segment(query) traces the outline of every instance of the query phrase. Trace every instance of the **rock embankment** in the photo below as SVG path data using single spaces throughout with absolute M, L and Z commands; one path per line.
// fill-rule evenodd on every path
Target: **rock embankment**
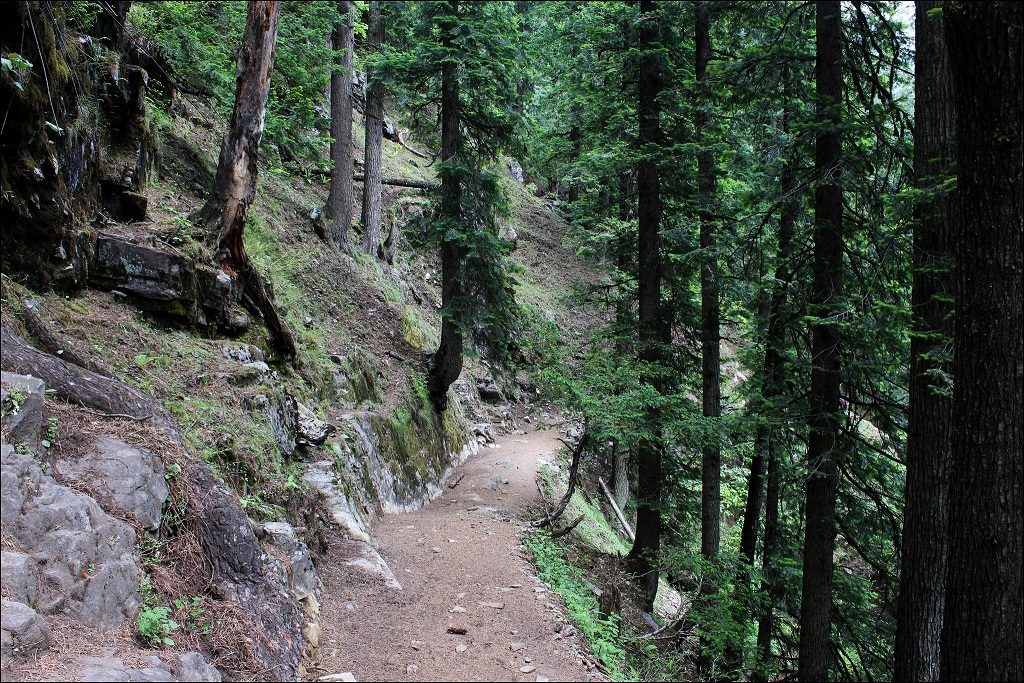
M 50 445 L 42 428 L 46 385 L 39 379 L 5 372 L 2 376 L 2 444 L 0 448 L 0 490 L 2 494 L 2 579 L 2 655 L 5 680 L 19 678 L 18 662 L 45 652 L 55 642 L 55 619 L 65 628 L 69 622 L 99 633 L 116 631 L 135 618 L 142 601 L 137 529 L 154 529 L 160 525 L 161 510 L 169 493 L 160 459 L 150 452 L 133 447 L 108 435 L 94 441 L 81 457 L 65 460 L 54 457 L 50 468 L 41 457 L 41 449 Z M 199 652 L 164 653 L 163 658 L 131 651 L 131 662 L 141 661 L 143 666 L 135 667 L 114 648 L 98 648 L 93 656 L 77 653 L 57 654 L 53 680 L 64 679 L 64 671 L 73 670 L 81 680 L 161 680 L 220 681 L 220 674 Z

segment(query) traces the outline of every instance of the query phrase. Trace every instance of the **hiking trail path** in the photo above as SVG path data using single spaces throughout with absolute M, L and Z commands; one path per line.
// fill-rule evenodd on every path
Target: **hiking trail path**
M 578 681 L 605 680 L 589 663 L 589 648 L 566 617 L 560 598 L 536 577 L 528 552 L 519 541 L 531 515 L 542 504 L 534 479 L 543 461 L 554 461 L 560 445 L 558 428 L 539 429 L 527 424 L 523 430 L 498 436 L 495 443 L 483 447 L 450 475 L 440 496 L 415 512 L 383 515 L 372 528 L 373 543 L 401 585 L 401 591 L 389 585 L 383 576 L 347 565 L 345 538 L 334 539 L 318 569 L 322 582 L 320 652 L 307 667 L 311 680 L 353 680 L 338 674 L 350 672 L 356 681 L 474 680 L 479 681 Z

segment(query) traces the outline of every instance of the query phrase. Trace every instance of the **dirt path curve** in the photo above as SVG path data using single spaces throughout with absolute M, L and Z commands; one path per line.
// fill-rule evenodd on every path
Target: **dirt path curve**
M 319 569 L 324 586 L 319 660 L 309 668 L 313 677 L 351 671 L 357 681 L 454 680 L 497 681 L 591 680 L 598 677 L 584 666 L 576 652 L 586 647 L 566 621 L 560 601 L 538 581 L 519 541 L 529 508 L 540 506 L 534 479 L 539 458 L 550 459 L 559 446 L 557 429 L 525 433 L 500 436 L 496 448 L 486 447 L 466 462 L 448 482 L 465 475 L 454 489 L 445 486 L 443 495 L 417 512 L 385 516 L 373 529 L 375 544 L 402 586 L 401 592 L 387 587 L 382 578 L 344 565 L 344 543 L 337 543 Z M 465 636 L 448 633 L 448 628 L 465 629 Z

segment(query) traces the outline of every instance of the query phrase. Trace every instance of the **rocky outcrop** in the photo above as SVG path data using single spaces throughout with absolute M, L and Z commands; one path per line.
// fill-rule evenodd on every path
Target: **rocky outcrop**
M 52 641 L 52 635 L 47 621 L 33 609 L 24 603 L 3 599 L 0 603 L 0 650 L 4 655 L 23 654 L 32 650 L 43 649 L 49 646 Z
M 115 628 L 134 615 L 140 601 L 138 591 L 140 572 L 132 554 L 136 543 L 136 533 L 126 524 L 110 516 L 89 496 L 60 484 L 42 471 L 32 454 L 18 451 L 6 443 L 0 449 L 2 456 L 2 520 L 6 531 L 30 559 L 31 568 L 26 569 L 27 574 L 38 573 L 41 587 L 31 605 L 45 614 L 60 612 L 74 617 L 84 624 L 102 629 Z
M 58 479 L 77 488 L 87 488 L 107 510 L 118 512 L 122 516 L 131 519 L 144 529 L 156 530 L 160 524 L 162 507 L 169 494 L 162 461 L 151 451 L 133 447 L 111 436 L 101 435 L 93 441 L 79 457 L 62 458 L 58 457 L 50 458 L 53 470 Z
M 263 548 L 252 524 L 226 486 L 214 477 L 207 464 L 189 457 L 163 408 L 114 378 L 105 378 L 33 349 L 4 325 L 4 369 L 28 368 L 52 380 L 58 394 L 105 412 L 137 416 L 164 433 L 164 448 L 180 448 L 180 462 L 192 462 L 175 478 L 183 488 L 192 532 L 212 571 L 209 596 L 240 607 L 234 620 L 246 635 L 243 647 L 254 670 L 275 680 L 291 680 L 299 673 L 301 658 L 308 639 L 319 635 L 309 629 L 298 599 L 288 586 L 307 587 L 311 564 L 298 561 L 293 550 L 285 573 L 272 547 Z M 4 553 L 4 592 L 44 617 L 56 613 L 67 615 L 88 626 L 104 630 L 118 627 L 137 613 L 141 573 L 134 557 L 136 534 L 128 524 L 109 515 L 92 496 L 60 483 L 42 469 L 38 455 L 28 447 L 2 444 L 2 520 L 7 541 L 16 551 Z M 74 460 L 54 460 L 54 471 L 68 477 L 87 477 L 84 487 L 141 525 L 153 523 L 154 512 L 166 496 L 166 488 L 156 482 L 164 476 L 152 454 L 109 437 Z M 96 669 L 95 680 L 216 680 L 212 676 L 187 678 L 173 667 L 156 673 L 136 670 L 114 658 Z M 111 460 L 111 468 L 143 469 L 129 477 L 112 471 L 102 474 L 101 459 Z
M 140 662 L 141 666 L 129 666 L 116 652 L 113 648 L 103 648 L 99 656 L 74 655 L 63 658 L 66 666 L 75 672 L 77 679 L 84 682 L 131 681 L 222 681 L 221 675 L 203 656 L 196 652 L 174 653 L 166 653 L 163 658 L 151 655 L 142 657 Z
M 145 245 L 137 244 L 117 235 L 101 234 L 96 237 L 94 255 L 89 272 L 89 285 L 109 291 L 126 298 L 140 309 L 191 325 L 216 326 L 233 329 L 239 321 L 223 311 L 223 302 L 231 300 L 232 280 L 222 271 L 187 258 L 180 254 Z
M 0 416 L 2 416 L 2 428 L 5 441 L 12 444 L 23 444 L 34 453 L 40 446 L 40 432 L 42 425 L 45 384 L 38 378 L 10 373 L 3 371 L 0 375 Z
M 271 522 L 263 525 L 261 537 L 272 549 L 271 554 L 277 561 L 277 571 L 300 606 L 305 620 L 303 632 L 307 644 L 303 652 L 304 657 L 309 657 L 319 645 L 321 629 L 320 624 L 320 604 L 317 596 L 320 586 L 309 549 L 299 537 L 297 531 L 292 525 L 282 522 Z

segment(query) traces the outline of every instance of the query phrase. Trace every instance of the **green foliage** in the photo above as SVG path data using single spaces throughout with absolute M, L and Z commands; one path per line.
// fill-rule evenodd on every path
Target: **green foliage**
M 524 543 L 533 556 L 540 578 L 546 582 L 561 596 L 570 617 L 590 644 L 595 655 L 613 674 L 617 680 L 628 679 L 624 667 L 626 663 L 626 652 L 623 646 L 618 615 L 610 615 L 607 619 L 601 616 L 597 598 L 587 585 L 584 571 L 564 560 L 565 546 L 552 538 L 545 532 L 535 532 L 524 536 Z
M 433 208 L 415 221 L 415 243 L 421 247 L 442 245 L 458 254 L 455 291 L 442 314 L 498 363 L 509 361 L 522 324 L 514 293 L 514 270 L 506 259 L 513 246 L 498 238 L 500 224 L 510 210 L 497 165 L 501 154 L 521 149 L 519 96 L 513 74 L 517 55 L 513 45 L 517 21 L 511 3 L 461 3 L 456 13 L 447 2 L 418 2 L 406 19 L 413 28 L 403 40 L 382 50 L 379 60 L 381 76 L 395 85 L 396 99 L 416 111 L 437 110 L 440 100 L 442 65 L 457 63 L 458 115 L 463 128 L 457 153 L 437 165 L 441 187 L 430 192 Z M 415 117 L 411 124 L 430 144 L 438 144 L 436 128 Z
M 153 645 L 159 645 L 174 646 L 174 640 L 169 636 L 180 628 L 180 624 L 170 618 L 171 610 L 165 606 L 142 606 L 136 618 L 136 623 L 140 636 Z
M 283 4 L 265 122 L 264 151 L 276 152 L 281 162 L 324 167 L 329 130 L 329 113 L 324 100 L 335 54 L 327 37 L 338 14 L 336 2 L 311 1 Z M 130 19 L 158 44 L 174 68 L 175 76 L 195 88 L 209 92 L 225 116 L 230 112 L 234 98 L 236 67 L 233 54 L 240 42 L 245 23 L 247 3 L 234 1 L 196 2 L 163 1 L 132 4 Z

